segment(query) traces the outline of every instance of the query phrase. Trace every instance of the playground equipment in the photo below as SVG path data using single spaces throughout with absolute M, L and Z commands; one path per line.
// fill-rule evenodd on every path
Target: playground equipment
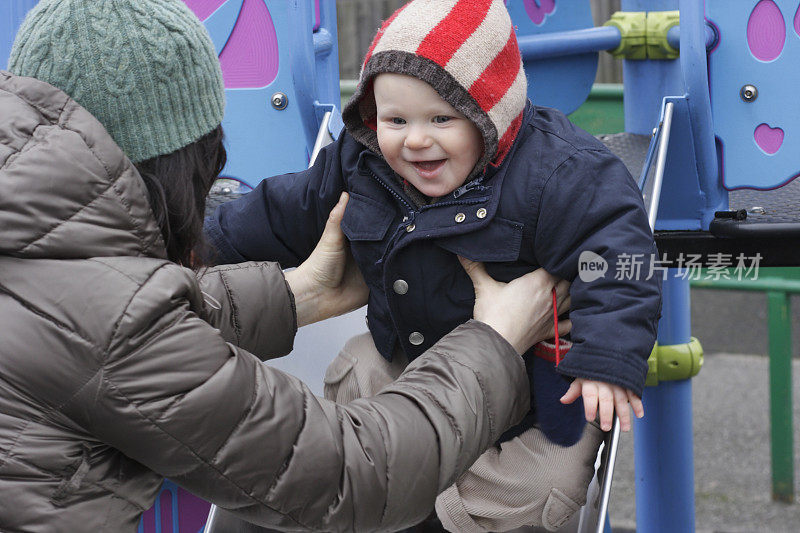
M 744 281 L 731 277 L 709 280 L 692 281 L 692 287 L 720 290 L 739 290 L 765 292 L 767 299 L 770 413 L 770 448 L 772 471 L 772 499 L 792 504 L 794 500 L 794 454 L 792 392 L 792 355 L 790 299 L 791 294 L 800 294 L 800 281 L 796 271 L 791 274 L 787 273 L 782 277 L 774 277 L 766 276 L 760 279 Z
M 600 137 L 623 159 L 644 188 L 663 268 L 654 274 L 665 276 L 663 313 L 657 346 L 652 353 L 650 383 L 658 383 L 645 391 L 646 418 L 634 424 L 637 482 L 637 531 L 694 531 L 694 488 L 692 442 L 691 380 L 702 364 L 702 352 L 689 333 L 689 268 L 723 263 L 768 266 L 800 266 L 798 209 L 800 194 L 800 144 L 794 125 L 800 122 L 800 107 L 791 90 L 800 83 L 800 71 L 794 67 L 800 48 L 800 11 L 797 0 L 755 0 L 732 3 L 728 0 L 622 0 L 622 11 L 601 28 L 592 28 L 590 3 L 559 0 L 506 0 L 515 24 L 534 102 L 572 112 L 586 99 L 595 76 L 598 51 L 607 50 L 624 59 L 625 134 Z M 230 179 L 216 190 L 231 197 L 255 185 L 262 177 L 307 167 L 316 148 L 341 131 L 334 0 L 184 0 L 205 23 L 218 50 L 228 90 L 228 108 L 224 124 L 231 159 L 223 174 Z M 275 365 L 301 377 L 320 393 L 325 364 L 350 335 L 364 330 L 363 314 L 353 314 L 338 322 L 302 332 L 294 355 Z M 173 531 L 198 531 L 205 519 L 205 507 L 190 509 L 180 489 L 167 482 L 154 511 L 143 520 L 140 531 L 159 531 L 171 524 Z M 7 56 L 16 27 L 36 0 L 11 0 L 0 4 L 0 55 Z M 782 477 L 772 488 L 778 499 L 793 498 L 793 478 Z M 602 496 L 588 502 L 600 513 L 602 530 Z M 790 459 L 772 468 L 794 472 Z M 591 521 L 585 520 L 575 527 L 587 532 Z M 613 457 L 613 439 L 607 448 Z M 608 487 L 611 477 L 600 480 Z

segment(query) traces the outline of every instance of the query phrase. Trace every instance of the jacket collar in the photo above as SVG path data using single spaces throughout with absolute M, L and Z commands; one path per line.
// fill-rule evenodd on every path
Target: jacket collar
M 422 238 L 432 238 L 469 233 L 486 227 L 494 218 L 498 209 L 503 184 L 511 162 L 522 141 L 525 129 L 534 112 L 534 108 L 529 100 L 525 108 L 522 127 L 502 164 L 497 167 L 490 165 L 480 177 L 466 184 L 434 204 L 417 208 L 404 192 L 393 171 L 383 158 L 366 148 L 359 153 L 358 169 L 361 174 L 369 177 L 386 189 L 408 210 L 410 219 L 405 223 L 413 223 L 415 227 L 414 231 L 407 234 L 403 240 L 409 243 Z

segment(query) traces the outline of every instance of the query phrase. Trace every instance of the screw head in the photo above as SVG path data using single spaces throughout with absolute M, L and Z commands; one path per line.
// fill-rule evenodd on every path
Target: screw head
M 278 92 L 271 97 L 271 103 L 273 107 L 277 110 L 282 110 L 286 108 L 288 104 L 288 97 L 284 93 Z
M 757 87 L 751 84 L 745 84 L 740 90 L 740 97 L 746 102 L 751 102 L 755 101 L 758 97 L 758 91 Z

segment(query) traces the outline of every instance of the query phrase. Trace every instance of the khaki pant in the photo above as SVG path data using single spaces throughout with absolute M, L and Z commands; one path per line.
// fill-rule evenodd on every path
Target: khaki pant
M 594 424 L 587 424 L 581 440 L 571 447 L 563 447 L 550 442 L 539 429 L 534 427 L 500 446 L 490 448 L 455 483 L 438 496 L 435 508 L 440 521 L 449 532 L 469 532 L 506 531 L 524 526 L 542 526 L 551 531 L 558 529 L 585 503 L 587 490 L 594 473 L 594 462 L 603 437 L 602 431 Z M 324 392 L 326 398 L 341 403 L 374 395 L 400 375 L 407 364 L 405 356 L 398 350 L 390 363 L 378 353 L 369 332 L 350 339 L 326 371 Z

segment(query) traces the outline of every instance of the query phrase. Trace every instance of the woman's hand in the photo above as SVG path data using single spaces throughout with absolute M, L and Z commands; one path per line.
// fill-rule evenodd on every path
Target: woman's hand
M 552 288 L 556 288 L 559 315 L 569 308 L 569 283 L 554 277 L 541 268 L 507 283 L 497 282 L 488 275 L 483 264 L 458 257 L 473 283 L 476 297 L 473 315 L 475 319 L 485 323 L 493 328 L 511 344 L 520 355 L 536 343 L 554 336 L 554 329 L 552 299 Z M 571 328 L 571 321 L 565 320 L 558 323 L 559 334 L 567 334 Z
M 319 242 L 309 258 L 294 270 L 285 273 L 286 280 L 294 295 L 297 314 L 298 327 L 343 314 L 356 309 L 366 304 L 369 291 L 351 254 L 345 237 L 341 230 L 340 225 L 348 199 L 347 193 L 343 193 L 331 212 Z
M 571 404 L 579 397 L 583 397 L 586 421 L 595 421 L 599 410 L 600 427 L 605 431 L 610 431 L 615 410 L 620 419 L 620 424 L 622 431 L 629 431 L 631 427 L 630 409 L 632 408 L 636 417 L 641 419 L 644 415 L 642 400 L 631 391 L 620 386 L 598 381 L 576 378 L 568 390 L 560 400 L 563 404 Z

